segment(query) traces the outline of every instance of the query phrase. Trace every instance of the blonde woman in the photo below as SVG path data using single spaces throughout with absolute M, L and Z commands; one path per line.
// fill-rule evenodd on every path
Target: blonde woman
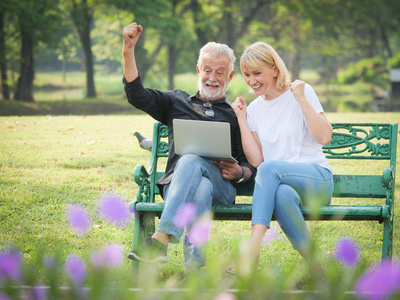
M 311 86 L 299 80 L 289 81 L 287 69 L 283 61 L 277 53 L 268 43 L 258 42 L 247 47 L 241 57 L 240 66 L 245 80 L 258 97 L 247 107 L 244 98 L 238 97 L 232 106 L 237 116 L 240 127 L 244 152 L 249 162 L 258 169 L 253 197 L 252 214 L 252 235 L 250 241 L 251 248 L 254 252 L 254 262 L 258 263 L 259 252 L 262 239 L 269 228 L 272 216 L 275 216 L 282 229 L 294 247 L 303 257 L 307 259 L 307 249 L 310 239 L 307 227 L 300 209 L 301 205 L 317 201 L 326 206 L 330 203 L 333 190 L 333 182 L 332 171 L 322 151 L 322 145 L 327 145 L 331 141 L 332 128 L 324 113 L 323 109 L 317 96 Z

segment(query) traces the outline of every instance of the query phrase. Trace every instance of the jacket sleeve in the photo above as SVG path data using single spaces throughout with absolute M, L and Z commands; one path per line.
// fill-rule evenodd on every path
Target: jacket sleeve
M 168 116 L 170 111 L 171 104 L 171 100 L 168 93 L 153 89 L 144 88 L 140 74 L 137 78 L 131 82 L 127 82 L 125 78 L 123 78 L 124 89 L 127 96 L 128 102 L 136 108 L 145 112 L 155 119 L 167 125 Z

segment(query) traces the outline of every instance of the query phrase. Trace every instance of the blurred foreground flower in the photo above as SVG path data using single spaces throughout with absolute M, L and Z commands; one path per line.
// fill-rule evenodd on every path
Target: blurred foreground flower
M 207 242 L 209 238 L 211 227 L 211 221 L 208 219 L 203 219 L 193 224 L 193 225 L 188 233 L 188 241 L 196 247 L 200 247 L 201 246 Z
M 349 267 L 353 267 L 354 266 L 358 263 L 359 259 L 359 250 L 357 246 L 356 246 L 354 242 L 348 239 L 342 239 L 337 242 L 334 256 L 336 260 L 344 264 Z
M 95 267 L 102 268 L 102 267 L 106 267 L 115 268 L 120 266 L 123 264 L 124 258 L 123 254 L 124 252 L 122 245 L 116 244 L 112 244 L 110 245 L 104 246 L 101 250 L 97 252 L 93 252 L 90 257 L 91 264 Z
M 195 203 L 191 202 L 188 202 L 183 204 L 179 212 L 176 216 L 174 222 L 175 220 L 175 225 L 179 228 L 183 229 L 191 224 L 196 216 L 197 212 L 197 207 Z
M 70 255 L 67 261 L 65 268 L 67 273 L 71 279 L 73 283 L 77 286 L 80 286 L 84 280 L 86 276 L 86 266 L 82 259 L 75 255 Z
M 46 291 L 44 286 L 37 285 L 36 287 L 35 285 L 31 291 L 31 295 L 33 300 L 45 300 L 46 298 Z
M 57 262 L 55 258 L 55 257 L 49 255 L 45 255 L 47 256 L 44 256 L 43 261 L 43 265 L 44 265 L 46 269 L 53 269 L 57 267 Z
M 8 249 L 8 250 L 0 252 L 0 283 L 5 283 L 8 279 L 16 282 L 20 282 L 22 278 L 21 270 L 22 264 L 22 256 L 20 252 L 14 249 Z
M 125 225 L 129 221 L 130 215 L 128 206 L 126 202 L 118 196 L 113 194 L 107 194 L 100 198 L 99 212 L 102 217 L 108 222 L 120 226 Z
M 0 292 L 0 300 L 10 300 L 10 298 L 6 295 L 4 293 Z
M 354 289 L 357 295 L 362 298 L 366 299 L 375 300 L 385 299 L 395 292 L 400 290 L 400 263 L 394 261 L 388 260 L 383 261 L 372 269 L 361 276 L 356 283 Z
M 267 232 L 263 239 L 263 244 L 266 246 L 270 245 L 272 241 L 276 239 L 278 237 L 279 231 L 275 228 L 270 228 Z
M 77 204 L 73 204 L 68 207 L 67 212 L 67 220 L 69 225 L 77 234 L 84 235 L 88 232 L 91 223 L 89 214 L 81 205 Z
M 233 293 L 227 292 L 221 292 L 221 293 L 217 295 L 214 299 L 215 300 L 235 300 L 237 299 L 235 295 Z

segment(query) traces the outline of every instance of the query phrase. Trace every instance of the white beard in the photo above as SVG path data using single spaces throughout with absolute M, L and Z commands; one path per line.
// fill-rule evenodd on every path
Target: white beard
M 200 92 L 200 94 L 204 99 L 205 100 L 213 101 L 221 99 L 224 97 L 228 87 L 229 81 L 227 80 L 224 85 L 225 86 L 221 86 L 216 90 L 212 90 L 206 85 L 212 85 L 212 83 L 208 80 L 203 83 L 202 83 L 200 77 L 198 80 L 198 88 Z

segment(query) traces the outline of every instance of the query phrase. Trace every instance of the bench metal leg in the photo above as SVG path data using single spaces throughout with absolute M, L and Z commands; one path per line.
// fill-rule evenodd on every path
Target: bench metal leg
M 392 256 L 393 233 L 393 215 L 391 215 L 390 218 L 385 220 L 384 223 L 383 241 L 382 252 L 382 259 L 391 258 Z
M 151 237 L 155 231 L 155 220 L 156 214 L 149 212 L 138 212 L 135 217 L 134 231 L 132 251 L 138 250 L 145 240 Z M 132 267 L 133 271 L 137 271 L 138 267 L 138 261 L 132 261 Z

